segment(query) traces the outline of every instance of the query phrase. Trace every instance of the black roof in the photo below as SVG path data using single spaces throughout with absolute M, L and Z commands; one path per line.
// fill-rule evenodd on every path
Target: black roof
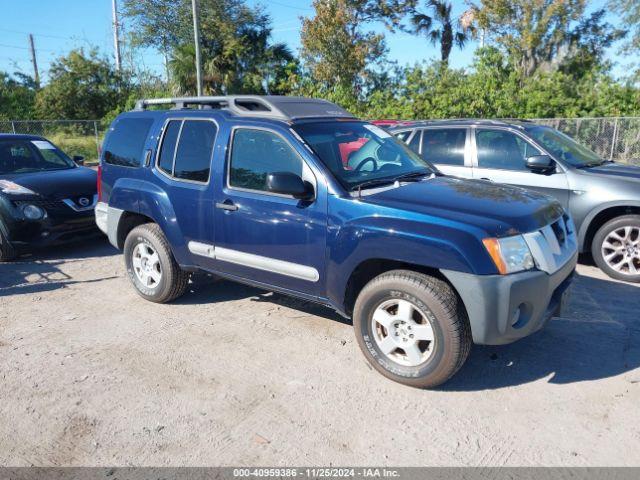
M 24 134 L 4 133 L 0 132 L 0 140 L 4 139 L 5 140 L 10 139 L 33 140 L 42 140 L 44 137 L 36 135 L 28 134 Z
M 390 127 L 389 130 L 411 129 L 409 128 L 420 126 L 426 127 L 427 126 L 509 126 L 519 128 L 523 128 L 534 124 L 531 121 L 522 119 L 480 119 L 467 118 L 463 119 L 430 120 L 418 120 L 410 122 L 410 124 L 406 125 Z

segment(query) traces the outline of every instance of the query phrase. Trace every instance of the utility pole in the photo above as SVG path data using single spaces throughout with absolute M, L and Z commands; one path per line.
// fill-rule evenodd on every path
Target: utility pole
M 192 7 L 193 19 L 194 31 L 196 72 L 197 88 L 197 95 L 198 97 L 202 96 L 203 91 L 202 82 L 201 60 L 200 49 L 199 19 L 198 6 L 198 0 L 192 0 Z
M 29 33 L 29 39 L 31 56 L 34 72 L 34 81 L 37 89 L 40 87 L 40 81 L 38 68 L 35 50 L 33 35 Z
M 115 64 L 117 72 L 121 70 L 120 44 L 119 39 L 119 28 L 118 19 L 117 4 L 117 0 L 112 0 L 112 12 L 113 24 L 114 46 Z

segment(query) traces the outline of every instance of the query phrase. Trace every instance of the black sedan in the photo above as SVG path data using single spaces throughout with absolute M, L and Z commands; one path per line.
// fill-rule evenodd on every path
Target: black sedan
M 97 200 L 96 171 L 82 166 L 82 156 L 72 159 L 46 139 L 37 136 L 0 134 L 0 262 L 9 260 L 25 247 L 36 247 L 61 243 L 97 234 L 93 211 Z

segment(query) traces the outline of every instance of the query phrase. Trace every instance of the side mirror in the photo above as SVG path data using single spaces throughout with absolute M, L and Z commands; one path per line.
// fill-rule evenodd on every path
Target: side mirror
M 303 181 L 301 177 L 291 172 L 274 172 L 267 175 L 266 183 L 267 189 L 269 192 L 293 196 L 294 198 L 304 200 L 311 200 L 313 197 L 313 190 L 309 184 Z
M 547 155 L 534 155 L 526 159 L 526 167 L 535 173 L 545 173 L 549 172 L 555 168 L 555 163 L 553 159 Z
M 75 155 L 73 156 L 73 160 L 76 164 L 81 166 L 84 165 L 85 161 L 83 156 Z

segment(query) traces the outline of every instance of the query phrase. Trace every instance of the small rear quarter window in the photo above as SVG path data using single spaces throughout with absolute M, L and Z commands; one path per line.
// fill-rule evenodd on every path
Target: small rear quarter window
M 121 166 L 130 167 L 139 167 L 141 164 L 144 146 L 151 126 L 153 122 L 153 118 L 122 118 L 116 120 L 112 125 L 105 142 L 103 157 L 105 163 Z

